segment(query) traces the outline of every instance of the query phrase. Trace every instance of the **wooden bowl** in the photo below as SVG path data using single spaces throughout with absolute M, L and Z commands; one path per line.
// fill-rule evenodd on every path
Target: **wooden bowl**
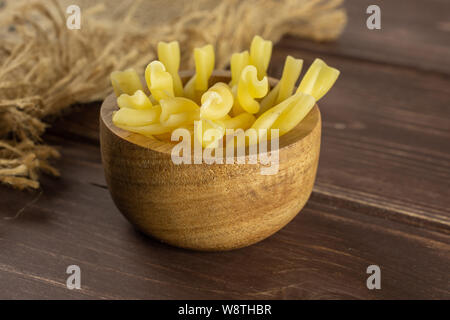
M 319 159 L 321 128 L 321 117 L 317 104 L 296 128 L 279 139 L 279 169 L 276 175 L 260 175 L 261 164 L 232 164 L 187 164 L 175 165 L 171 159 L 171 150 L 174 144 L 128 132 L 112 125 L 112 112 L 118 109 L 114 93 L 106 98 L 102 105 L 100 113 L 100 135 L 102 159 L 107 183 L 114 202 L 125 217 L 141 231 L 157 239 L 175 246 L 197 250 L 212 251 L 228 250 L 248 246 L 264 239 L 278 231 L 294 218 L 304 206 L 312 191 Z M 215 71 L 211 78 L 211 84 L 220 81 L 228 83 L 230 79 L 230 71 Z M 181 74 L 183 81 L 189 79 L 194 73 L 186 72 Z M 272 87 L 278 82 L 274 79 L 269 79 Z

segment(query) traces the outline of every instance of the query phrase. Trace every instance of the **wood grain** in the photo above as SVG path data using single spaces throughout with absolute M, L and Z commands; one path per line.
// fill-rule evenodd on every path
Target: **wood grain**
M 0 189 L 0 291 L 0 298 L 71 298 L 179 299 L 233 299 L 297 299 L 340 298 L 359 299 L 450 298 L 448 278 L 450 236 L 420 228 L 365 215 L 333 205 L 321 203 L 312 198 L 302 212 L 289 225 L 273 236 L 251 247 L 223 253 L 197 253 L 164 245 L 137 232 L 120 214 L 111 201 L 103 176 L 98 147 L 54 138 L 47 140 L 61 146 L 63 157 L 59 164 L 63 174 L 57 183 L 52 179 L 44 178 L 43 192 L 37 202 L 28 206 L 17 219 L 9 220 L 3 218 L 14 216 L 23 206 L 23 202 L 35 199 L 36 193 L 23 194 L 4 188 Z M 82 291 L 72 291 L 65 288 L 66 267 L 71 264 L 80 265 L 82 272 Z M 366 267 L 372 264 L 380 265 L 382 275 L 382 290 L 372 292 L 366 288 Z

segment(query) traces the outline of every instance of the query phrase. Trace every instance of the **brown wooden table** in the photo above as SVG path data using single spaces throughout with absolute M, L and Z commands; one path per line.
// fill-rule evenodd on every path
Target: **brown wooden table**
M 286 54 L 304 58 L 307 66 L 318 56 L 342 70 L 341 76 L 334 88 L 320 104 L 323 117 L 323 139 L 318 176 L 312 196 L 304 209 L 289 225 L 270 238 L 250 247 L 225 253 L 200 253 L 175 248 L 162 244 L 135 231 L 114 206 L 105 184 L 98 143 L 98 104 L 79 107 L 73 114 L 58 121 L 45 137 L 46 141 L 59 147 L 63 157 L 57 164 L 63 175 L 59 179 L 43 178 L 42 192 L 21 192 L 0 186 L 0 298 L 102 298 L 196 299 L 200 298 L 285 299 L 347 298 L 356 299 L 450 298 L 450 183 L 450 4 L 447 0 L 375 1 L 382 8 L 382 30 L 369 31 L 365 24 L 367 6 L 374 1 L 347 1 L 349 24 L 341 39 L 335 43 L 317 44 L 286 36 L 274 49 L 270 75 L 279 76 Z M 82 290 L 66 289 L 66 267 L 73 264 L 80 265 Z M 373 264 L 381 267 L 381 290 L 368 290 L 366 268 Z

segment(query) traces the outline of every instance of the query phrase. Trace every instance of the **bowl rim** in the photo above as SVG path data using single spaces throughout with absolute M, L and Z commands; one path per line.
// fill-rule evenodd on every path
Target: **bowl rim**
M 175 144 L 170 142 L 165 141 L 135 133 L 130 132 L 115 126 L 112 121 L 112 112 L 118 110 L 115 93 L 111 92 L 103 101 L 100 109 L 99 120 L 109 132 L 114 134 L 116 137 L 143 148 L 170 155 Z M 314 130 L 317 125 L 321 125 L 321 114 L 317 102 L 314 106 L 301 122 L 292 130 L 279 138 L 279 152 L 301 141 L 310 135 Z M 303 130 L 299 137 L 288 143 L 282 144 L 282 141 L 286 141 L 287 137 L 300 127 L 305 121 L 304 120 L 311 117 L 316 117 L 312 127 L 308 130 Z M 214 70 L 210 78 L 227 78 L 231 81 L 231 71 L 227 70 Z M 183 84 L 195 74 L 195 71 L 189 70 L 184 70 L 179 72 L 180 77 L 182 80 Z M 278 79 L 267 76 L 271 89 L 280 81 Z M 149 91 L 145 84 L 145 80 L 141 79 L 143 82 L 144 91 L 149 95 Z M 248 152 L 246 152 L 244 157 L 248 158 Z

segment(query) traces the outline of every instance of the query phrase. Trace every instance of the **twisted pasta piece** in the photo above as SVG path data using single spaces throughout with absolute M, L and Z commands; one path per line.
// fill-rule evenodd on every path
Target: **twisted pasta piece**
M 232 87 L 238 84 L 242 71 L 246 66 L 250 64 L 250 58 L 249 53 L 247 50 L 240 53 L 236 53 L 232 54 L 230 62 L 231 76 L 230 86 Z
M 266 75 L 272 52 L 272 43 L 258 36 L 254 36 L 249 50 L 233 54 L 231 58 L 231 78 L 229 84 L 218 82 L 208 89 L 210 78 L 214 68 L 215 58 L 212 45 L 194 49 L 195 69 L 196 73 L 183 87 L 178 72 L 180 64 L 180 49 L 177 41 L 158 43 L 158 61 L 150 62 L 145 71 L 145 79 L 151 95 L 147 96 L 143 91 L 142 84 L 135 70 L 130 68 L 122 72 L 113 72 L 110 77 L 117 99 L 119 110 L 113 113 L 113 123 L 122 129 L 150 137 L 156 136 L 165 141 L 170 141 L 170 133 L 177 128 L 186 128 L 194 132 L 204 148 L 217 148 L 226 134 L 227 147 L 234 145 L 227 141 L 236 137 L 242 143 L 253 145 L 266 136 L 270 139 L 272 129 L 278 129 L 277 136 L 281 136 L 293 129 L 305 118 L 319 99 L 329 91 L 339 75 L 339 71 L 327 65 L 321 59 L 316 59 L 305 74 L 296 92 L 292 94 L 303 65 L 303 60 L 287 56 L 285 61 L 281 78 L 277 85 L 270 90 Z M 227 129 L 242 129 L 232 134 Z
M 214 50 L 212 45 L 207 45 L 200 48 L 194 48 L 194 57 L 195 63 L 196 73 L 186 84 L 184 88 L 184 93 L 186 97 L 191 99 L 197 102 L 202 93 L 208 89 L 208 82 L 214 68 L 215 60 Z
M 120 124 L 116 124 L 116 126 L 124 130 L 143 135 L 149 137 L 153 138 L 154 135 L 159 135 L 171 132 L 173 129 L 172 127 L 168 127 L 163 125 L 159 123 L 155 123 L 153 124 L 142 126 L 132 126 Z
M 266 76 L 267 69 L 271 58 L 272 48 L 272 42 L 268 40 L 264 40 L 261 36 L 255 36 L 254 37 L 251 43 L 250 50 L 250 63 L 256 67 L 257 71 L 258 79 L 261 79 Z
M 113 122 L 115 125 L 140 126 L 152 124 L 158 122 L 161 112 L 161 106 L 157 105 L 151 107 L 147 109 L 142 109 L 122 108 L 115 112 L 113 116 Z
M 159 42 L 157 48 L 159 62 L 160 61 L 163 63 L 167 70 L 171 75 L 173 80 L 173 84 L 174 92 L 176 96 L 183 96 L 183 87 L 181 79 L 178 73 L 180 64 L 180 49 L 178 41 L 173 41 L 168 43 L 163 41 Z
M 196 103 L 189 99 L 182 97 L 176 97 L 174 98 L 164 99 L 160 100 L 161 107 L 160 122 L 163 125 L 169 127 L 175 127 L 184 125 L 192 122 L 199 119 L 200 109 Z
M 240 105 L 237 96 L 237 88 L 239 80 L 241 76 L 242 71 L 246 66 L 250 64 L 250 56 L 247 50 L 240 53 L 234 53 L 231 58 L 230 62 L 231 74 L 232 74 L 230 84 L 229 82 L 234 99 L 232 109 L 232 115 L 236 116 L 245 111 Z
M 243 112 L 237 116 L 232 118 L 219 120 L 218 122 L 220 122 L 224 128 L 229 129 L 241 129 L 245 130 L 251 127 L 255 120 L 255 116 L 249 113 Z
M 297 93 L 263 113 L 253 124 L 251 128 L 257 130 L 259 133 L 259 129 L 264 129 L 268 130 L 267 135 L 269 138 L 270 134 L 269 129 L 279 129 L 279 136 L 281 136 L 294 128 L 309 112 L 315 104 L 315 99 L 310 95 L 297 92 Z
M 301 92 L 312 95 L 317 101 L 327 93 L 333 85 L 337 79 L 340 73 L 340 71 L 334 68 L 329 67 L 323 60 L 316 58 L 309 68 L 307 72 L 303 78 L 296 92 Z
M 203 119 L 216 120 L 220 119 L 224 117 L 228 114 L 231 109 L 233 105 L 233 96 L 227 84 L 218 82 L 202 95 L 201 102 L 200 117 Z
M 303 61 L 302 59 L 296 59 L 290 56 L 287 56 L 283 69 L 282 77 L 275 87 L 264 97 L 260 104 L 260 109 L 258 115 L 262 114 L 271 107 L 276 104 L 281 102 L 290 96 L 291 96 L 296 82 L 301 72 Z
M 280 115 L 272 125 L 271 129 L 279 129 L 279 137 L 285 134 L 297 126 L 307 115 L 315 105 L 316 101 L 312 96 L 307 94 L 303 94 L 297 101 L 283 112 Z
M 170 97 L 174 97 L 173 80 L 171 74 L 167 72 L 165 66 L 159 61 L 155 60 L 148 65 L 145 71 L 145 78 L 149 89 L 153 97 L 156 101 L 160 101 L 162 99 Z
M 303 64 L 303 59 L 296 59 L 291 56 L 287 56 L 285 62 L 283 70 L 282 76 L 279 82 L 279 91 L 278 96 L 275 103 L 279 103 L 283 101 L 293 94 L 294 87 L 296 82 L 301 72 Z
M 244 68 L 241 74 L 241 77 L 238 84 L 237 95 L 240 106 L 246 111 L 250 113 L 256 113 L 259 111 L 260 107 L 259 103 L 254 99 L 263 97 L 267 94 L 268 88 L 268 80 L 266 76 L 262 80 L 258 80 L 257 75 L 257 70 L 254 66 L 250 65 Z
M 200 121 L 198 121 L 195 127 L 197 140 L 201 139 L 201 143 L 204 148 L 215 148 L 219 145 L 219 140 L 223 138 L 225 134 L 226 130 L 222 123 L 219 121 L 203 119 Z
M 231 90 L 233 97 L 233 104 L 232 108 L 231 113 L 233 116 L 236 116 L 246 111 L 241 107 L 237 94 L 238 90 L 238 85 L 234 85 L 231 89 Z
M 148 109 L 152 107 L 152 104 L 150 100 L 145 93 L 141 90 L 137 90 L 133 95 L 123 94 L 120 95 L 117 99 L 117 103 L 120 109 L 121 108 L 142 109 Z

